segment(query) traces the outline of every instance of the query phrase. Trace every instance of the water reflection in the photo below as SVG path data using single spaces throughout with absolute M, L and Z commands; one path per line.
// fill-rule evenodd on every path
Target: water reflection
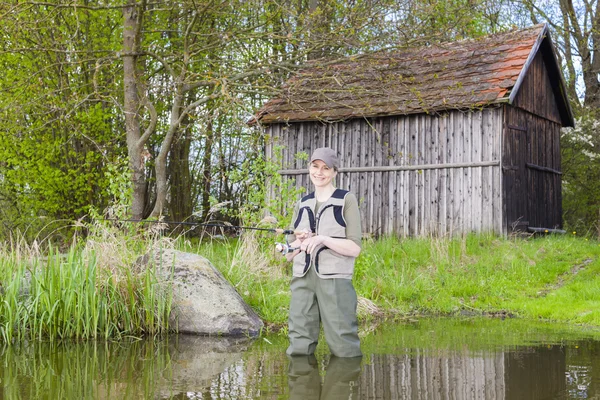
M 325 370 L 325 375 L 323 383 L 322 383 L 317 360 L 315 356 L 293 356 L 289 358 L 288 380 L 289 390 L 289 398 L 299 400 L 314 400 L 347 399 L 356 398 L 352 395 L 356 392 L 357 380 L 360 374 L 362 357 L 342 358 L 331 356 Z
M 0 375 L 3 387 L 1 399 L 114 399 L 189 398 L 187 392 L 197 393 L 204 398 L 211 398 L 211 388 L 224 372 L 241 359 L 251 342 L 247 339 L 208 338 L 188 336 L 178 336 L 165 340 L 158 341 L 148 340 L 141 341 L 65 343 L 54 344 L 34 342 L 17 347 L 3 348 Z M 231 381 L 231 376 L 224 379 Z
M 363 358 L 346 359 L 329 356 L 325 345 L 319 347 L 315 357 L 289 357 L 285 355 L 288 339 L 278 336 L 257 340 L 177 336 L 162 340 L 72 343 L 31 343 L 17 347 L 6 347 L 1 352 L 0 377 L 2 384 L 1 399 L 351 399 L 600 399 L 600 345 L 596 333 L 544 324 L 534 324 L 515 321 L 488 321 L 425 320 L 416 324 L 388 326 L 363 339 Z
M 371 399 L 421 399 L 425 400 L 450 399 L 556 399 L 565 393 L 566 386 L 565 377 L 565 349 L 557 346 L 548 348 L 530 348 L 490 354 L 475 355 L 466 353 L 395 355 L 380 355 L 373 358 L 371 364 L 364 369 L 360 379 L 360 398 Z

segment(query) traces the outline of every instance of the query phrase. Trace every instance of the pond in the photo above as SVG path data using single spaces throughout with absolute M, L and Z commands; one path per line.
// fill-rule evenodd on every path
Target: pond
M 257 339 L 208 338 L 178 335 L 158 340 L 125 340 L 117 342 L 93 342 L 53 344 L 34 342 L 2 349 L 1 379 L 3 390 L 1 399 L 311 399 L 600 399 L 600 332 L 596 329 L 523 321 L 516 319 L 448 318 L 444 319 L 423 319 L 383 325 L 362 333 L 363 357 L 358 359 L 341 359 L 330 356 L 324 342 L 320 343 L 315 357 L 296 357 L 290 360 L 285 354 L 288 338 L 275 335 Z

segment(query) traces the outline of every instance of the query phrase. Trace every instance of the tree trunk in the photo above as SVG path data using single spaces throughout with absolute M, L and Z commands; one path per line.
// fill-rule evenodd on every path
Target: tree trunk
M 178 82 L 176 86 L 174 100 L 171 109 L 171 116 L 169 128 L 161 145 L 160 151 L 155 161 L 156 183 L 156 202 L 150 217 L 154 218 L 158 218 L 162 215 L 166 205 L 168 187 L 167 182 L 167 161 L 174 139 L 179 127 L 183 101 L 183 84 Z
M 210 201 L 212 165 L 212 154 L 214 138 L 213 125 L 213 115 L 210 115 L 207 125 L 205 135 L 206 135 L 202 165 L 202 180 L 201 184 L 202 188 L 201 196 L 202 216 L 203 221 L 207 220 L 210 207 Z
M 188 134 L 184 133 L 173 144 L 171 151 L 171 156 L 168 165 L 168 170 L 170 182 L 170 199 L 169 203 L 170 217 L 172 220 L 181 221 L 185 220 L 191 216 L 193 212 L 193 207 L 191 199 L 191 179 L 189 159 L 191 142 Z
M 596 109 L 600 107 L 600 83 L 598 76 L 600 69 L 600 57 L 598 53 L 600 50 L 600 34 L 597 32 L 600 27 L 600 2 L 595 10 L 591 6 L 584 9 L 585 15 L 580 15 L 574 6 L 572 0 L 561 0 L 559 3 L 561 9 L 564 27 L 565 47 L 568 51 L 565 55 L 570 56 L 571 54 L 569 46 L 574 44 L 581 58 L 581 66 L 585 90 L 584 105 Z M 586 25 L 580 24 L 580 17 L 590 21 L 591 29 Z M 566 59 L 567 65 L 573 62 L 573 60 Z M 572 79 L 570 83 L 575 83 Z
M 140 38 L 141 11 L 137 8 L 135 1 L 131 1 L 123 10 L 124 23 L 123 28 L 123 58 L 124 102 L 126 137 L 130 169 L 132 174 L 133 196 L 131 208 L 131 219 L 142 219 L 144 210 L 146 189 L 145 170 L 142 153 L 143 147 L 141 140 L 141 132 L 139 111 L 140 107 L 140 100 L 137 81 L 137 63 Z

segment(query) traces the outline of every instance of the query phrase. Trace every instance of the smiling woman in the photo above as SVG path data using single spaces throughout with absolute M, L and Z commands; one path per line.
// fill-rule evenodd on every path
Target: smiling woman
M 291 284 L 291 298 L 289 320 L 289 333 L 290 345 L 287 351 L 289 355 L 312 355 L 317 347 L 321 321 L 323 325 L 326 340 L 333 355 L 341 357 L 352 357 L 361 356 L 356 310 L 357 306 L 357 297 L 352 282 L 355 258 L 361 253 L 361 230 L 358 204 L 355 196 L 347 191 L 335 187 L 333 183 L 339 167 L 339 160 L 335 151 L 330 148 L 317 148 L 312 155 L 308 170 L 310 178 L 315 190 L 297 203 L 292 221 L 296 234 L 291 245 L 298 249 L 285 257 L 293 263 L 293 276 Z
M 317 187 L 322 188 L 327 191 L 327 190 L 334 189 L 332 183 L 333 178 L 337 175 L 337 171 L 334 169 L 329 167 L 326 163 L 319 159 L 316 159 L 310 163 L 309 171 L 311 180 L 313 184 Z M 328 197 L 327 193 L 320 193 L 321 196 L 326 196 L 326 198 L 330 197 L 331 193 L 329 193 Z

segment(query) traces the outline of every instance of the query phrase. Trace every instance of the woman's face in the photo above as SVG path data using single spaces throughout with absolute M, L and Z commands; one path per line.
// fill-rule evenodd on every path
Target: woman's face
M 333 168 L 329 168 L 322 160 L 315 160 L 309 164 L 309 172 L 310 178 L 315 187 L 326 187 L 332 183 L 332 179 L 336 176 L 337 172 Z

